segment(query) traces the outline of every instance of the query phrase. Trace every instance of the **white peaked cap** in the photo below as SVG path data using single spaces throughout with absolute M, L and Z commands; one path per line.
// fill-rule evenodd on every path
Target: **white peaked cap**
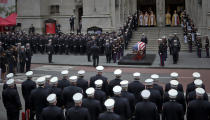
M 202 88 L 196 88 L 195 91 L 196 91 L 196 95 L 201 96 L 203 96 L 205 94 L 205 90 Z
M 86 94 L 89 96 L 94 96 L 95 90 L 93 87 L 91 87 L 86 90 Z
M 114 71 L 114 75 L 121 75 L 122 74 L 122 70 L 121 69 L 117 69 Z
M 178 91 L 174 89 L 170 89 L 168 92 L 170 98 L 175 99 L 178 94 Z
M 28 73 L 27 71 L 25 75 L 28 77 L 31 77 L 33 75 L 33 71 L 28 71 Z
M 100 80 L 97 80 L 94 82 L 96 87 L 101 87 L 103 83 L 103 81 L 99 79 Z
M 67 70 L 65 70 L 60 73 L 63 75 L 68 75 L 69 73 L 69 71 Z
M 114 108 L 115 101 L 113 100 L 115 99 L 107 99 L 104 104 L 105 105 L 107 109 L 110 109 Z
M 79 77 L 76 76 L 73 76 L 69 77 L 70 81 L 73 82 L 77 82 L 77 78 Z
M 104 67 L 102 66 L 97 66 L 96 69 L 98 71 L 103 71 L 104 69 Z
M 146 79 L 145 82 L 146 85 L 153 85 L 154 80 L 152 79 Z
M 194 72 L 192 75 L 193 77 L 197 79 L 198 78 L 200 78 L 200 73 L 198 72 Z
M 201 86 L 203 83 L 203 81 L 199 79 L 195 79 L 197 80 L 194 80 L 194 84 L 197 86 Z
M 121 87 L 128 87 L 128 81 L 126 80 L 124 80 L 120 82 Z
M 47 100 L 49 103 L 53 103 L 56 102 L 56 94 L 50 94 L 49 96 L 48 94 Z
M 138 72 L 134 72 L 136 73 L 133 73 L 133 77 L 140 77 L 142 75 Z
M 170 84 L 172 87 L 177 87 L 179 83 L 177 80 L 172 80 L 171 79 Z
M 79 70 L 78 73 L 78 75 L 84 75 L 86 73 L 85 70 Z
M 43 85 L 45 82 L 45 77 L 39 77 L 36 81 L 38 85 Z
M 14 79 L 10 79 L 5 83 L 9 86 L 10 86 L 14 85 L 14 81 L 15 83 Z
M 116 95 L 120 95 L 122 90 L 122 87 L 118 85 L 114 87 L 113 90 L 114 94 Z
M 179 74 L 177 72 L 173 72 L 169 75 L 173 78 L 178 78 Z
M 75 103 L 80 103 L 82 101 L 83 95 L 80 93 L 76 93 L 73 95 L 73 99 Z
M 144 90 L 141 92 L 141 96 L 144 98 L 142 99 L 149 99 L 149 98 L 151 94 L 149 90 Z
M 46 75 L 44 77 L 47 79 L 49 79 L 53 76 L 51 75 Z
M 9 79 L 14 77 L 14 74 L 12 73 L 8 73 L 10 74 L 7 74 L 6 78 L 7 76 L 7 79 Z
M 153 79 L 158 79 L 159 77 L 159 75 L 157 74 L 152 74 L 151 77 Z
M 58 81 L 58 77 L 52 77 L 50 80 L 51 85 L 52 84 L 56 84 Z

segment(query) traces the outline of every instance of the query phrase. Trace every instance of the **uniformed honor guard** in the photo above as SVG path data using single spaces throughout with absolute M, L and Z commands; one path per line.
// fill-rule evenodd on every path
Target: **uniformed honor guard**
M 182 84 L 178 82 L 178 80 L 179 74 L 177 72 L 173 72 L 170 74 L 171 80 L 171 81 L 165 85 L 165 92 L 167 92 L 171 89 L 175 87 L 176 87 L 176 90 L 182 92 L 184 92 Z
M 107 99 L 104 104 L 106 107 L 107 111 L 103 113 L 100 114 L 98 120 L 122 120 L 118 114 L 114 113 L 114 107 L 115 103 L 114 99 Z
M 184 120 L 184 110 L 181 104 L 179 104 L 176 100 L 176 98 L 178 94 L 177 90 L 173 89 L 169 90 L 168 92 L 170 99 L 171 100 L 163 104 L 162 119 L 163 120 Z
M 114 72 L 114 74 L 116 78 L 110 81 L 108 87 L 109 91 L 109 95 L 111 96 L 115 95 L 113 93 L 113 87 L 117 85 L 120 85 L 121 80 L 122 82 L 121 78 L 122 70 L 120 69 L 116 69 Z
M 20 72 L 23 73 L 24 73 L 25 66 L 26 60 L 26 56 L 25 47 L 23 46 L 21 46 L 20 57 L 19 55 L 20 59 L 19 57 L 20 61 Z
M 164 46 L 162 40 L 163 39 L 158 39 L 158 41 L 160 41 L 158 53 L 160 57 L 160 65 L 162 66 L 166 65 L 164 63 L 165 56 L 164 55 Z
M 102 111 L 102 108 L 99 100 L 95 99 L 95 89 L 92 87 L 91 87 L 86 90 L 87 98 L 84 98 L 82 104 L 82 106 L 88 109 L 90 115 L 90 119 L 93 120 L 97 120 L 97 119 L 99 115 Z
M 62 80 L 59 80 L 58 83 L 58 88 L 61 88 L 62 90 L 66 87 L 70 86 L 70 81 L 69 83 L 68 77 L 69 71 L 67 70 L 65 70 L 61 72 L 62 77 L 63 76 Z
M 49 63 L 52 63 L 52 56 L 54 52 L 52 42 L 52 40 L 50 39 L 47 46 L 48 59 Z
M 50 94 L 47 98 L 47 100 L 49 104 L 49 106 L 44 108 L 41 115 L 41 120 L 65 120 L 63 110 L 60 108 L 56 106 L 57 102 L 56 94 Z
M 8 87 L 2 91 L 2 99 L 4 106 L 6 109 L 7 115 L 7 119 L 10 120 L 19 120 L 19 118 L 20 110 L 22 109 L 22 105 L 21 104 L 19 95 L 17 89 L 15 89 L 15 83 L 14 79 L 9 79 L 6 83 Z
M 157 83 L 159 78 L 159 75 L 157 74 L 152 74 L 151 76 L 151 80 L 152 78 L 154 80 L 153 85 L 153 87 L 157 89 L 158 91 L 159 89 L 159 93 L 160 92 L 162 97 L 163 97 L 164 91 L 163 92 L 163 87 L 161 86 Z
M 83 89 L 84 92 L 88 87 L 88 81 L 84 79 L 85 70 L 79 70 L 78 73 L 77 86 Z
M 105 103 L 106 97 L 107 97 L 105 92 L 103 91 L 102 90 L 103 81 L 99 79 L 100 80 L 97 80 L 93 83 L 95 83 L 95 94 L 94 95 L 95 99 L 99 100 L 101 104 L 102 109 L 105 110 L 104 101 Z
M 198 88 L 194 91 L 196 91 L 196 99 L 192 101 L 188 104 L 187 115 L 187 120 L 208 120 L 210 117 L 210 103 L 208 101 L 204 100 L 203 99 L 205 92 L 206 91 L 202 88 Z
M 30 45 L 28 42 L 26 45 L 26 52 L 25 50 L 26 56 L 26 71 L 30 71 L 31 63 L 32 55 L 33 55 L 32 51 L 30 47 Z
M 139 93 L 143 99 L 143 101 L 138 102 L 135 107 L 135 113 L 134 120 L 160 120 L 160 118 L 156 104 L 150 101 L 150 98 L 151 94 L 149 90 L 143 90 L 143 91 Z
M 89 112 L 87 108 L 82 107 L 82 103 L 83 95 L 80 93 L 75 93 L 72 98 L 74 101 L 75 105 L 70 108 L 66 111 L 66 120 L 91 120 L 90 117 Z
M 95 67 L 99 65 L 99 56 L 100 50 L 96 43 L 94 43 L 94 44 L 91 48 L 90 47 L 93 61 L 93 67 Z

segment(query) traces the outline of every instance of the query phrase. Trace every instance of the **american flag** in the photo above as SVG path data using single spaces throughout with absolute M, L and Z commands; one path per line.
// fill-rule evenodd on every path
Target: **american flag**
M 138 50 L 144 50 L 145 48 L 145 43 L 143 42 L 138 42 Z
M 0 3 L 8 3 L 8 0 L 0 0 Z

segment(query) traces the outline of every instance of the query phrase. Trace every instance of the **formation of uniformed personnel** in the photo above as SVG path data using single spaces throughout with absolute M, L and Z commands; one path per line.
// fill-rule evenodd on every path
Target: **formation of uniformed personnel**
M 116 85 L 120 85 L 120 82 L 123 80 L 121 78 L 122 70 L 118 69 L 117 68 L 114 72 L 114 74 L 116 78 L 110 81 L 108 86 L 108 90 L 110 91 L 108 91 L 110 96 L 113 96 L 113 89 Z
M 177 81 L 179 76 L 180 75 L 176 72 L 172 72 L 170 75 L 171 79 L 170 83 L 167 83 L 165 86 L 165 92 L 167 92 L 171 89 L 173 89 L 171 88 L 175 89 L 173 85 L 175 84 L 173 84 L 175 80 L 177 82 L 179 83 L 175 83 L 178 85 L 175 85 L 177 91 L 184 92 L 182 84 L 181 84 Z
M 63 76 L 62 80 L 59 80 L 58 83 L 58 88 L 61 88 L 62 90 L 66 87 L 70 86 L 70 81 L 69 83 L 68 77 L 69 71 L 67 70 L 65 70 L 61 72 L 62 76 Z
M 83 91 L 87 91 L 86 90 L 88 87 L 88 81 L 84 79 L 85 70 L 84 72 L 84 70 L 80 70 L 79 72 L 78 70 L 78 77 L 77 82 L 77 86 L 83 89 Z

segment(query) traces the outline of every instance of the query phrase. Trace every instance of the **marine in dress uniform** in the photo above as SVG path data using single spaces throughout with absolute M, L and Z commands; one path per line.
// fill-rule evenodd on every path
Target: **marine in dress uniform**
M 166 65 L 164 63 L 164 57 L 165 59 L 164 52 L 164 47 L 163 43 L 161 39 L 157 39 L 160 41 L 158 53 L 160 57 L 160 65 L 162 66 Z
M 108 87 L 110 97 L 111 96 L 115 95 L 113 93 L 113 87 L 117 85 L 120 85 L 121 80 L 122 81 L 121 77 L 122 71 L 121 69 L 116 69 L 114 72 L 114 74 L 116 78 L 110 81 Z
M 134 120 L 160 120 L 160 118 L 156 104 L 150 101 L 149 99 L 151 94 L 149 90 L 143 90 L 143 91 L 139 93 L 143 99 L 143 101 L 138 102 L 135 107 L 135 113 Z
M 80 93 L 76 93 L 74 94 L 72 99 L 74 100 L 75 105 L 70 108 L 66 111 L 66 120 L 91 120 L 90 117 L 90 116 L 89 112 L 87 108 L 82 107 L 82 101 L 83 95 Z
M 181 45 L 179 40 L 177 36 L 176 37 L 176 33 L 175 32 L 175 36 L 172 41 L 172 47 L 173 59 L 173 63 L 176 64 L 177 64 L 179 56 L 179 52 L 181 48 Z
M 66 87 L 70 86 L 70 81 L 69 83 L 68 77 L 69 71 L 67 70 L 65 70 L 61 72 L 62 76 L 63 76 L 62 80 L 59 80 L 58 82 L 58 86 L 57 87 L 62 89 L 62 90 Z
M 41 114 L 41 120 L 65 120 L 64 114 L 62 109 L 60 107 L 56 106 L 57 102 L 56 98 L 56 94 L 50 94 L 47 98 L 47 100 L 49 104 L 49 106 L 44 108 Z
M 78 73 L 77 86 L 83 89 L 84 92 L 88 87 L 88 81 L 84 79 L 84 77 L 85 71 L 83 70 L 79 70 Z
M 179 85 L 175 86 L 177 88 L 175 89 L 181 92 L 184 92 L 182 84 L 178 82 L 178 80 L 179 74 L 177 72 L 173 72 L 170 74 L 171 80 L 169 84 L 168 82 L 165 86 L 165 92 L 168 92 L 172 87 L 173 89 L 173 85 L 172 84 L 174 80 L 179 83 L 177 84 Z
M 93 83 L 95 83 L 95 94 L 94 95 L 95 99 L 99 100 L 102 108 L 104 111 L 105 109 L 104 103 L 107 97 L 105 92 L 103 91 L 102 90 L 103 81 L 99 79 L 100 80 L 97 80 Z

